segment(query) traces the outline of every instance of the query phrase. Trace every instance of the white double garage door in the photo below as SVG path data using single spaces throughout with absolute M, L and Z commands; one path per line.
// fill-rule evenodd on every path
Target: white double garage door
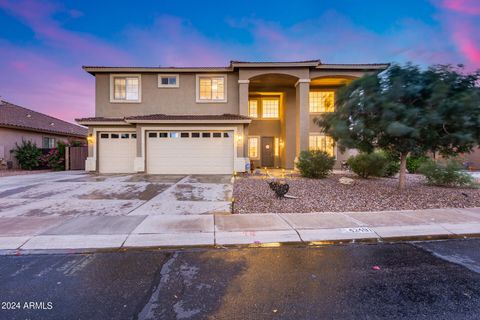
M 146 131 L 144 144 L 145 152 L 145 169 L 148 174 L 232 174 L 234 166 L 234 136 L 233 131 Z M 98 152 L 99 156 L 99 173 L 133 173 L 137 144 L 137 137 L 135 133 L 117 132 L 104 132 L 99 134 Z

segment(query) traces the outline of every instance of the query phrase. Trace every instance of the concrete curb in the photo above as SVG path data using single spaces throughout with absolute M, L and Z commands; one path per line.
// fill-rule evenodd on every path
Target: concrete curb
M 139 217 L 134 221 L 121 216 L 116 221 L 112 221 L 116 227 L 120 221 L 124 221 L 122 234 L 106 228 L 97 228 L 98 232 L 93 235 L 89 223 L 98 224 L 98 218 L 92 217 L 90 222 L 86 217 L 82 217 L 82 233 L 74 229 L 75 225 L 70 218 L 64 225 L 56 225 L 55 234 L 52 229 L 30 235 L 0 236 L 0 254 L 16 254 L 107 251 L 167 249 L 198 248 L 249 247 L 273 247 L 287 245 L 318 245 L 348 243 L 373 243 L 446 239 L 473 238 L 480 237 L 480 208 L 456 209 L 443 209 L 371 212 L 358 212 L 295 214 L 274 214 L 165 216 L 151 216 L 146 219 Z
M 387 238 L 365 239 L 350 239 L 303 242 L 278 242 L 251 244 L 208 245 L 169 246 L 144 246 L 130 247 L 108 248 L 88 248 L 66 249 L 0 249 L 0 255 L 18 256 L 23 255 L 70 254 L 110 253 L 117 252 L 154 251 L 200 250 L 209 249 L 216 249 L 220 250 L 225 249 L 260 248 L 271 248 L 289 246 L 318 247 L 332 245 L 365 244 L 394 243 L 399 243 L 425 241 L 431 241 L 471 239 L 480 238 L 480 233 L 467 235 L 446 235 L 426 236 L 404 237 Z

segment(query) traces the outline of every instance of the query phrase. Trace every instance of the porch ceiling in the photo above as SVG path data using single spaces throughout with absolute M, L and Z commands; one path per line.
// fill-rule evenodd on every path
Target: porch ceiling
M 249 87 L 250 91 L 274 89 L 280 87 L 293 87 L 298 79 L 297 77 L 281 74 L 267 74 L 265 75 L 258 76 L 250 79 Z
M 324 78 L 320 78 L 312 79 L 310 83 L 311 86 L 342 86 L 347 84 L 353 80 L 353 78 L 341 77 L 322 77 Z

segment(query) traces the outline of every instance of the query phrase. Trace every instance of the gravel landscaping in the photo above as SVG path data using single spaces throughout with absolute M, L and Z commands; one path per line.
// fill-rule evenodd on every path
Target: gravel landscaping
M 449 207 L 463 208 L 470 207 L 480 207 L 480 189 L 464 188 L 445 188 L 425 185 L 423 177 L 418 175 L 407 175 L 407 188 L 402 191 L 397 189 L 398 182 L 397 178 L 373 178 L 368 180 L 360 179 L 353 175 L 343 174 L 334 174 L 325 179 L 309 179 L 298 177 L 290 177 L 286 179 L 290 186 L 289 195 L 295 196 L 299 199 L 277 199 L 265 180 L 259 177 L 243 177 L 237 178 L 234 184 L 234 213 L 268 213 L 319 212 L 366 211 L 401 210 L 423 209 Z M 355 185 L 343 185 L 337 181 L 344 176 L 355 179 Z

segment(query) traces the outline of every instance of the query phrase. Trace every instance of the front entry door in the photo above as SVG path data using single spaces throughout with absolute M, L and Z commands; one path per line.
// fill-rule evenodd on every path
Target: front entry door
M 261 140 L 261 166 L 264 167 L 273 167 L 274 165 L 274 138 L 272 137 L 262 137 Z

